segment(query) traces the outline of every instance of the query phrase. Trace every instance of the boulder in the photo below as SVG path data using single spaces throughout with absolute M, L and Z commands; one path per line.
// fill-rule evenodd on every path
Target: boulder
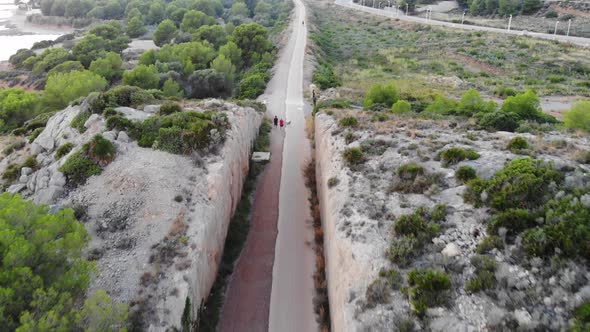
M 523 309 L 519 309 L 521 310 L 515 310 L 514 312 L 514 316 L 515 318 L 518 322 L 520 327 L 526 327 L 532 324 L 532 318 L 529 312 Z
M 63 187 L 66 183 L 66 179 L 64 175 L 60 172 L 54 172 L 50 179 L 49 184 L 51 186 Z
M 32 174 L 33 172 L 32 168 L 28 167 L 23 167 L 21 170 L 21 175 L 25 175 L 26 176 Z
M 39 190 L 35 195 L 34 202 L 38 204 L 49 204 L 54 203 L 56 199 L 60 197 L 64 192 L 64 188 L 63 187 L 53 186 L 49 186 L 49 187 Z
M 100 116 L 97 114 L 92 114 L 84 124 L 84 127 L 88 129 L 89 128 L 95 123 L 99 121 L 100 121 Z
M 104 138 L 112 142 L 115 141 L 115 140 L 117 136 L 115 132 L 113 131 L 107 131 L 109 132 L 104 132 L 102 135 Z
M 151 114 L 156 114 L 160 109 L 160 105 L 146 105 L 143 110 L 145 112 Z
M 457 256 L 461 254 L 461 250 L 458 245 L 457 245 L 454 243 L 448 243 L 442 251 L 441 253 L 446 257 L 453 257 Z
M 125 143 L 127 143 L 131 140 L 125 131 L 120 131 L 117 137 L 117 141 Z
M 25 184 L 26 184 L 28 180 L 28 176 L 26 175 L 21 175 L 19 179 L 19 182 Z
M 145 120 L 152 115 L 148 113 L 141 111 L 128 107 L 119 107 L 115 108 L 115 110 L 120 113 L 126 118 L 133 121 L 143 121 Z
M 20 192 L 27 187 L 26 186 L 25 184 L 14 184 L 16 185 L 11 185 L 7 190 L 7 192 L 11 194 L 15 194 Z

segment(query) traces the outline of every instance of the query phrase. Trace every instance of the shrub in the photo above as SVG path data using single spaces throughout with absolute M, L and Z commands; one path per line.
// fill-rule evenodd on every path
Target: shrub
M 124 84 L 132 86 L 136 86 L 145 89 L 158 89 L 160 81 L 157 68 L 153 65 L 146 66 L 144 65 L 139 65 L 131 70 L 124 72 L 123 76 L 123 80 Z
M 496 285 L 496 279 L 494 274 L 496 270 L 497 266 L 495 261 L 489 257 L 480 255 L 472 257 L 471 262 L 475 267 L 476 271 L 475 272 L 476 275 L 468 282 L 466 286 L 466 290 L 473 293 L 492 288 Z
M 453 99 L 448 98 L 441 96 L 436 96 L 434 101 L 429 105 L 425 108 L 425 112 L 436 114 L 445 115 L 450 115 L 455 113 L 457 108 L 457 102 Z
M 573 326 L 571 330 L 573 332 L 587 332 L 590 328 L 590 302 L 587 301 L 581 305 L 574 310 L 573 318 L 574 322 Z
M 528 209 L 540 206 L 546 201 L 546 197 L 549 193 L 549 187 L 552 182 L 559 184 L 563 181 L 564 177 L 563 173 L 557 171 L 550 165 L 531 158 L 521 158 L 512 161 L 488 180 L 475 179 L 468 182 L 466 191 L 464 197 L 467 202 L 471 202 L 476 206 L 480 206 L 484 204 L 488 205 L 498 210 L 505 210 L 513 208 L 521 208 Z M 486 200 L 482 200 L 482 193 L 486 192 Z
M 74 144 L 70 142 L 66 142 L 68 143 L 63 144 L 58 148 L 56 149 L 55 156 L 56 159 L 59 159 L 66 155 L 73 149 L 74 145 Z
M 84 184 L 89 177 L 95 175 L 100 175 L 102 171 L 101 167 L 88 157 L 88 150 L 89 146 L 85 145 L 78 151 L 70 156 L 66 161 L 59 169 L 66 177 L 68 183 L 75 186 Z
M 358 121 L 357 118 L 350 116 L 352 117 L 347 117 L 340 119 L 339 124 L 340 126 L 345 127 L 354 127 L 358 125 Z
M 417 176 L 426 174 L 425 173 L 425 171 L 424 167 L 413 162 L 407 164 L 405 164 L 399 167 L 397 171 L 397 175 L 403 180 L 414 180 Z
M 570 129 L 581 129 L 587 132 L 590 132 L 590 101 L 581 101 L 573 105 L 571 110 L 564 112 L 564 118 L 565 126 Z
M 524 232 L 523 237 L 523 247 L 526 253 L 532 256 L 548 257 L 558 253 L 563 257 L 572 258 L 572 259 L 581 258 L 590 259 L 590 226 L 587 221 L 590 220 L 590 207 L 583 203 L 588 200 L 588 192 L 580 191 L 557 200 L 552 200 L 545 205 L 545 219 L 544 226 L 531 229 Z
M 528 148 L 528 143 L 526 139 L 522 137 L 513 137 L 509 142 L 507 146 L 507 148 L 513 152 L 517 152 L 525 149 Z
M 107 86 L 107 82 L 104 78 L 89 71 L 83 70 L 85 71 L 73 71 L 66 73 L 58 73 L 52 76 L 48 77 L 45 87 L 45 97 L 48 103 L 52 106 L 59 109 L 65 107 L 70 102 L 80 97 L 86 96 L 90 93 L 96 91 L 102 91 Z
M 122 116 L 118 115 L 114 115 L 114 116 L 109 117 L 106 122 L 106 129 L 111 130 L 115 129 L 121 131 L 129 131 L 129 130 L 134 128 L 134 123 L 128 119 Z
M 398 100 L 392 107 L 392 113 L 397 114 L 403 114 L 410 113 L 411 111 L 411 104 L 408 102 L 404 100 Z
M 555 123 L 556 119 L 549 115 L 543 113 L 540 104 L 540 99 L 533 91 L 529 90 L 524 93 L 518 94 L 507 98 L 501 108 L 502 111 L 516 115 L 521 120 L 530 120 L 542 123 L 548 122 L 551 123 Z
M 454 147 L 449 149 L 442 151 L 439 155 L 443 162 L 443 166 L 448 167 L 449 165 L 453 165 L 467 159 L 472 160 L 478 159 L 481 156 L 473 150 L 469 149 L 463 149 L 458 147 Z
M 495 88 L 494 90 L 494 94 L 500 97 L 506 98 L 507 97 L 511 96 L 515 96 L 518 92 L 514 89 L 510 87 L 502 86 Z
M 496 130 L 501 131 L 514 132 L 519 125 L 518 122 L 518 118 L 513 114 L 500 111 L 494 111 L 496 112 L 487 113 L 480 117 L 478 123 L 481 127 L 489 131 L 494 131 Z
M 333 66 L 326 62 L 321 62 L 315 69 L 313 76 L 313 82 L 318 85 L 322 89 L 326 89 L 341 86 L 341 81 L 334 72 Z
M 17 180 L 21 173 L 21 166 L 16 164 L 9 164 L 2 175 L 2 179 L 6 180 L 10 183 L 11 183 Z
M 406 236 L 401 237 L 393 239 L 388 249 L 387 254 L 388 257 L 392 262 L 397 264 L 401 267 L 407 266 L 412 259 L 417 253 L 421 247 L 421 246 L 415 238 Z
M 351 148 L 347 148 L 343 153 L 343 157 L 347 162 L 350 165 L 356 165 L 361 163 L 364 162 L 365 158 L 364 154 L 359 147 L 352 147 Z
M 322 100 L 317 102 L 316 108 L 317 110 L 327 108 L 345 109 L 351 107 L 351 105 L 349 101 L 342 99 L 330 99 L 328 100 Z
M 18 140 L 4 148 L 2 152 L 4 155 L 8 155 L 15 151 L 17 151 L 23 148 L 26 144 L 27 143 L 23 140 Z
M 103 137 L 103 136 L 99 134 L 94 136 L 94 137 L 89 144 L 89 148 L 88 153 L 89 153 L 89 157 L 100 165 L 104 166 L 112 161 L 115 157 L 116 149 L 113 143 Z
M 475 252 L 479 254 L 484 254 L 489 253 L 492 249 L 496 248 L 497 249 L 501 249 L 504 247 L 504 243 L 502 239 L 498 236 L 494 235 L 486 237 L 476 246 Z
M 91 115 L 85 112 L 80 112 L 73 118 L 70 124 L 70 127 L 73 128 L 77 129 L 81 134 L 85 132 L 86 131 L 86 127 L 84 126 L 85 122 L 89 119 L 90 116 Z
M 159 111 L 159 115 L 169 115 L 173 113 L 180 112 L 182 112 L 182 107 L 178 103 L 171 101 L 165 101 L 160 107 Z
M 151 93 L 138 87 L 134 86 L 122 85 L 113 88 L 106 92 L 98 98 L 95 103 L 100 105 L 93 106 L 92 109 L 93 113 L 99 113 L 103 111 L 105 107 L 114 107 L 118 106 L 133 107 L 137 107 L 147 103 L 153 101 L 154 97 Z
M 404 279 L 400 272 L 394 269 L 390 269 L 388 270 L 381 270 L 379 273 L 379 277 L 384 278 L 388 286 L 395 290 L 396 290 L 400 289 L 403 284 Z
M 464 183 L 468 181 L 477 177 L 476 170 L 473 168 L 469 166 L 461 166 L 456 170 L 455 175 L 458 180 L 464 182 Z
M 456 114 L 469 117 L 477 113 L 484 113 L 493 112 L 496 108 L 495 103 L 491 101 L 486 103 L 480 96 L 479 91 L 473 89 L 466 92 L 462 97 L 458 105 Z
M 39 127 L 41 128 L 37 128 L 32 131 L 28 139 L 29 143 L 31 143 L 44 131 L 45 127 Z
M 335 177 L 331 177 L 327 182 L 328 187 L 330 188 L 334 187 L 340 183 L 339 179 Z
M 418 212 L 407 215 L 402 215 L 401 217 L 397 218 L 393 226 L 393 230 L 397 235 L 410 236 L 414 237 L 420 242 L 424 242 L 429 239 L 430 239 L 439 232 L 441 226 L 435 223 L 427 221 L 425 217 Z
M 445 305 L 448 292 L 451 286 L 449 274 L 444 272 L 427 269 L 413 269 L 408 274 L 408 285 L 409 283 L 408 295 L 412 306 L 412 310 L 417 316 L 422 317 L 425 313 L 427 308 L 435 306 Z
M 556 18 L 558 17 L 558 13 L 554 11 L 549 11 L 545 14 L 545 18 Z
M 429 188 L 439 182 L 440 176 L 439 174 L 427 174 L 423 167 L 415 163 L 409 163 L 399 167 L 397 173 L 400 179 L 400 180 L 392 185 L 392 190 L 404 193 L 422 193 Z
M 265 91 L 266 85 L 266 79 L 263 74 L 257 73 L 250 75 L 248 75 L 241 80 L 238 88 L 239 92 L 238 96 L 242 99 L 255 99 Z
M 371 283 L 368 287 L 365 294 L 367 306 L 369 308 L 373 308 L 378 304 L 382 304 L 387 302 L 390 297 L 389 292 L 389 288 L 386 281 L 381 279 L 377 279 Z
M 387 85 L 373 85 L 369 90 L 364 98 L 363 105 L 365 109 L 370 109 L 373 105 L 378 104 L 384 104 L 387 108 L 391 108 L 394 103 L 399 99 L 399 93 L 397 87 L 392 84 Z

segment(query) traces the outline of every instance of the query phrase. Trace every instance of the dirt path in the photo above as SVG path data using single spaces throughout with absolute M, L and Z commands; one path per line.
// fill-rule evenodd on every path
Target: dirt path
M 451 28 L 475 31 L 482 31 L 515 35 L 525 35 L 531 37 L 550 40 L 554 40 L 571 43 L 581 46 L 590 47 L 590 38 L 576 37 L 533 32 L 529 32 L 514 30 L 510 30 L 473 25 L 463 25 L 456 23 L 434 20 L 435 19 L 428 20 L 425 18 L 413 16 L 407 16 L 403 14 L 396 15 L 395 10 L 386 10 L 367 7 L 356 4 L 351 0 L 336 0 L 334 4 L 341 6 L 358 10 L 377 15 L 398 19 L 402 21 L 406 21 L 432 25 L 451 27 Z
M 271 136 L 271 161 L 262 177 L 255 194 L 252 212 L 251 226 L 244 249 L 237 263 L 229 283 L 220 319 L 219 331 L 317 331 L 312 305 L 314 256 L 310 243 L 313 238 L 311 226 L 306 223 L 309 209 L 302 171 L 303 162 L 309 154 L 309 144 L 304 135 L 303 92 L 303 61 L 306 38 L 306 28 L 301 23 L 305 13 L 301 0 L 295 0 L 295 11 L 290 28 L 289 41 L 282 51 L 276 65 L 273 78 L 269 83 L 265 94 L 259 99 L 266 103 L 270 117 L 276 115 L 290 122 L 286 129 L 273 129 Z
M 268 330 L 268 318 L 272 281 L 272 272 L 275 255 L 275 242 L 277 234 L 278 207 L 284 133 L 277 129 L 273 129 L 271 136 L 271 152 L 272 158 L 261 178 L 255 193 L 251 219 L 251 225 L 244 249 L 237 263 L 227 289 L 226 297 L 222 310 L 219 331 L 258 331 L 263 332 Z

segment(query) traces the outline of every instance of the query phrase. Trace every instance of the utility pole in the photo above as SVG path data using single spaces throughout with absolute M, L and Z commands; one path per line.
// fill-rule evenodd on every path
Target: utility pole
M 461 24 L 462 26 L 464 24 L 464 20 L 466 12 L 465 10 L 462 15 Z
M 567 37 L 568 36 L 569 36 L 571 24 L 571 19 L 568 20 Z
M 556 35 L 557 29 L 557 28 L 559 21 L 556 21 L 555 25 L 554 34 L 555 35 Z
M 408 16 L 408 10 L 409 6 L 407 2 L 406 4 L 406 16 Z
M 510 31 L 512 18 L 512 15 L 509 16 L 509 21 L 507 31 Z

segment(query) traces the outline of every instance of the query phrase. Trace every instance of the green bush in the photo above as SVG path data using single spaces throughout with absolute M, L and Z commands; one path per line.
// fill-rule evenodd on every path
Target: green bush
M 456 170 L 455 175 L 458 180 L 464 182 L 464 183 L 477 177 L 476 170 L 473 168 L 469 166 L 461 166 Z
M 391 108 L 394 103 L 396 103 L 399 98 L 399 92 L 397 88 L 394 84 L 384 85 L 380 85 L 378 84 L 371 87 L 365 96 L 363 103 L 364 108 L 367 109 L 373 108 L 372 107 L 377 104 L 383 104 L 386 108 Z
M 315 69 L 313 76 L 313 82 L 318 85 L 321 89 L 325 89 L 337 87 L 341 85 L 341 81 L 334 72 L 333 66 L 326 62 L 321 62 Z
M 423 166 L 416 164 L 418 163 L 410 162 L 412 163 L 405 164 L 397 168 L 397 175 L 403 180 L 413 180 L 418 176 L 423 175 L 425 174 L 425 170 Z
M 388 288 L 387 282 L 381 279 L 376 279 L 368 286 L 366 292 L 365 296 L 366 302 L 368 308 L 373 308 L 378 304 L 382 304 L 388 302 L 390 297 L 389 290 L 389 286 Z
M 519 127 L 518 118 L 513 114 L 500 111 L 496 111 L 489 113 L 483 114 L 478 121 L 479 126 L 489 131 L 504 131 L 513 132 Z
M 408 102 L 404 100 L 398 100 L 392 107 L 392 113 L 400 115 L 401 114 L 406 114 L 411 112 L 411 104 Z
M 17 151 L 21 149 L 26 146 L 26 142 L 23 140 L 18 140 L 4 148 L 2 152 L 4 155 L 8 155 L 15 151 Z
M 87 96 L 89 93 L 104 90 L 107 85 L 107 81 L 102 77 L 86 70 L 82 71 L 73 71 L 66 73 L 58 73 L 52 76 L 48 77 L 45 87 L 45 97 L 48 104 L 57 109 L 62 108 L 68 105 L 68 103 L 80 97 Z
M 433 222 L 429 222 L 425 217 L 418 212 L 407 215 L 403 215 L 396 219 L 393 226 L 393 230 L 397 235 L 404 236 L 411 236 L 415 238 L 420 242 L 424 242 L 432 238 L 440 231 L 440 225 Z
M 470 117 L 477 113 L 489 113 L 495 111 L 496 107 L 495 103 L 491 101 L 486 103 L 481 97 L 478 91 L 473 89 L 466 92 L 462 97 L 457 107 L 457 114 L 460 115 Z
M 55 156 L 56 159 L 59 159 L 66 155 L 73 149 L 74 145 L 73 143 L 69 142 L 67 142 L 56 149 Z
M 535 214 L 531 213 L 527 210 L 521 209 L 508 209 L 492 217 L 488 224 L 488 231 L 492 234 L 496 234 L 500 228 L 505 228 L 507 231 L 507 235 L 512 237 L 529 228 L 536 226 L 536 218 Z
M 176 102 L 170 101 L 165 101 L 160 107 L 159 111 L 159 115 L 169 115 L 173 113 L 180 112 L 182 112 L 182 108 L 181 105 Z
M 546 197 L 550 194 L 550 184 L 554 182 L 559 185 L 564 179 L 564 174 L 556 170 L 549 164 L 530 158 L 521 158 L 512 161 L 488 180 L 475 179 L 468 182 L 466 191 L 464 197 L 466 201 L 471 203 L 476 206 L 487 205 L 501 211 L 513 208 L 521 208 L 528 209 L 540 206 L 546 201 Z M 481 195 L 485 190 L 487 198 L 486 201 L 482 201 Z
M 408 265 L 421 248 L 421 246 L 416 239 L 410 236 L 401 236 L 393 239 L 388 249 L 387 254 L 388 258 L 394 263 L 398 264 L 400 267 L 404 267 Z
M 570 129 L 581 129 L 587 132 L 590 132 L 590 101 L 581 101 L 573 105 L 571 110 L 564 112 L 564 118 L 565 126 Z
M 428 113 L 438 114 L 443 115 L 448 115 L 455 114 L 458 106 L 458 103 L 454 99 L 448 98 L 441 96 L 436 96 L 434 101 L 426 107 L 424 111 Z
M 428 174 L 423 167 L 413 162 L 400 166 L 397 171 L 398 176 L 400 180 L 392 186 L 392 190 L 404 193 L 423 193 L 423 192 L 439 182 L 440 176 L 439 174 Z
M 28 139 L 29 143 L 33 143 L 34 140 L 44 131 L 45 127 L 39 127 L 41 128 L 37 128 L 32 131 Z
M 497 267 L 496 262 L 492 259 L 486 256 L 477 255 L 472 257 L 471 262 L 475 267 L 475 276 L 468 282 L 466 286 L 466 290 L 473 293 L 488 289 L 493 288 L 496 284 L 495 272 Z
M 587 220 L 590 220 L 590 207 L 586 206 L 583 202 L 582 196 L 587 195 L 588 191 L 586 190 L 569 195 L 558 200 L 552 200 L 545 205 L 545 215 L 544 226 L 530 229 L 524 232 L 523 237 L 523 249 L 531 256 L 549 257 L 557 253 L 556 249 L 559 249 L 559 253 L 563 257 L 574 259 L 579 258 L 590 259 L 590 225 Z
M 345 127 L 354 127 L 358 125 L 358 121 L 356 117 L 349 116 L 351 117 L 347 117 L 340 119 L 339 124 L 340 126 Z
M 107 107 L 102 114 L 102 116 L 106 119 L 108 119 L 110 117 L 115 116 L 119 114 L 114 108 L 110 107 Z
M 556 18 L 558 17 L 558 13 L 552 10 L 550 11 L 549 11 L 545 14 L 545 18 Z
M 89 144 L 89 148 L 88 153 L 90 158 L 99 164 L 103 166 L 111 162 L 115 157 L 116 153 L 116 149 L 113 143 L 103 137 L 102 135 L 98 134 L 93 137 Z
M 558 121 L 555 118 L 549 115 L 543 113 L 540 104 L 540 98 L 531 90 L 529 90 L 524 93 L 519 94 L 507 98 L 502 106 L 501 110 L 504 112 L 514 114 L 521 120 L 530 120 L 542 123 L 554 123 Z
M 379 277 L 384 278 L 387 283 L 388 286 L 395 290 L 397 290 L 401 288 L 403 284 L 404 279 L 400 272 L 394 269 L 391 269 L 387 270 L 381 270 L 379 273 Z
M 492 249 L 496 248 L 497 249 L 501 249 L 504 247 L 504 243 L 502 239 L 498 236 L 494 235 L 486 237 L 476 246 L 475 252 L 479 254 L 484 254 L 489 253 Z
M 590 329 L 590 302 L 587 301 L 575 309 L 573 317 L 574 323 L 572 327 L 571 332 L 588 332 Z
M 73 128 L 77 129 L 81 134 L 85 132 L 86 131 L 86 127 L 84 127 L 85 122 L 89 119 L 90 115 L 89 113 L 84 112 L 80 112 L 73 118 L 70 124 L 70 127 Z
M 316 109 L 318 110 L 328 108 L 344 109 L 352 107 L 349 101 L 342 99 L 330 99 L 328 100 L 322 100 L 317 102 Z
M 153 65 L 148 66 L 140 65 L 129 71 L 125 71 L 123 75 L 123 80 L 124 84 L 132 86 L 136 86 L 145 89 L 158 89 L 160 81 L 157 68 Z
M 479 158 L 480 156 L 476 151 L 469 149 L 465 149 L 457 147 L 453 147 L 439 153 L 439 156 L 443 162 L 443 166 L 447 167 L 458 163 L 464 160 L 474 160 Z
M 265 91 L 266 85 L 266 77 L 262 74 L 257 73 L 245 76 L 240 82 L 238 88 L 239 92 L 238 96 L 242 99 L 255 99 Z
M 517 152 L 528 148 L 528 143 L 526 139 L 522 137 L 513 137 L 509 142 L 507 146 L 507 148 L 513 152 Z
M 494 94 L 500 97 L 507 98 L 505 97 L 514 96 L 519 93 L 514 89 L 510 87 L 503 86 L 499 86 L 501 87 L 497 87 L 494 91 Z
M 101 113 L 107 107 L 115 107 L 119 106 L 132 107 L 136 107 L 153 101 L 154 97 L 151 93 L 138 87 L 134 86 L 122 85 L 113 88 L 101 95 L 97 100 L 94 107 L 92 109 L 93 113 Z
M 100 175 L 102 171 L 101 167 L 95 162 L 89 158 L 88 153 L 89 146 L 85 145 L 78 151 L 70 156 L 66 161 L 59 169 L 66 177 L 69 184 L 75 186 L 84 184 L 89 177 L 95 175 Z
M 89 241 L 89 237 L 84 225 L 76 221 L 72 209 L 65 209 L 51 214 L 47 205 L 37 205 L 18 196 L 5 193 L 0 196 L 0 227 L 5 233 L 11 235 L 0 238 L 0 255 L 3 259 L 3 263 L 0 267 L 2 277 L 2 296 L 3 300 L 0 304 L 2 327 L 3 331 L 13 331 L 17 329 L 24 331 L 37 331 L 48 330 L 65 331 L 78 330 L 81 326 L 75 326 L 77 309 L 74 304 L 85 293 L 90 281 L 91 274 L 95 269 L 93 264 L 83 259 L 83 253 Z
M 444 272 L 428 269 L 413 269 L 408 274 L 408 294 L 412 308 L 413 313 L 420 317 L 424 316 L 427 308 L 431 307 L 445 305 L 451 285 L 450 278 L 448 274 Z
M 136 128 L 135 127 L 134 123 L 130 120 L 122 116 L 118 115 L 114 115 L 114 116 L 109 117 L 106 122 L 106 129 L 111 130 L 115 129 L 121 131 L 128 131 L 134 128 Z
M 364 154 L 360 148 L 356 147 L 350 147 L 352 148 L 347 148 L 343 153 L 343 157 L 347 162 L 350 165 L 356 165 L 361 163 L 365 161 L 365 157 Z

